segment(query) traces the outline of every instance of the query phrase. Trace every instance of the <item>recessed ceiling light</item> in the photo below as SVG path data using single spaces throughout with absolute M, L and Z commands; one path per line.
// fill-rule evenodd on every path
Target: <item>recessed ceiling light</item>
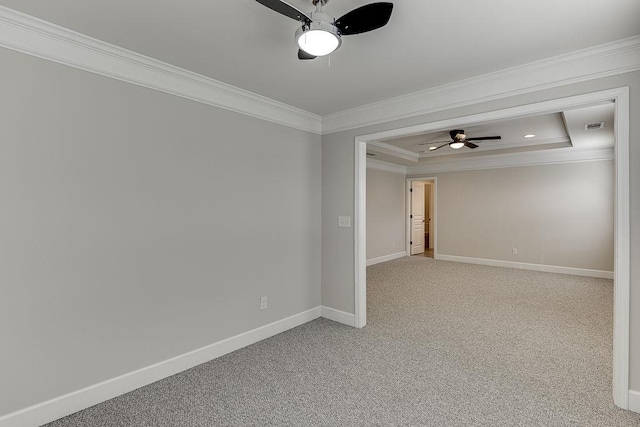
M 438 148 L 435 146 L 430 146 L 428 149 L 431 151 L 435 150 Z
M 536 136 L 535 134 L 526 134 L 525 133 L 524 138 L 532 138 Z

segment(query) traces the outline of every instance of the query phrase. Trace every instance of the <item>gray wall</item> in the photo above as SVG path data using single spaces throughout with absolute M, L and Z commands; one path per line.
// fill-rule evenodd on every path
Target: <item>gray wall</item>
M 321 296 L 322 304 L 332 308 L 354 314 L 354 235 L 353 228 L 337 228 L 337 217 L 347 215 L 353 219 L 354 211 L 354 158 L 353 136 L 350 140 L 331 136 L 322 137 L 322 205 L 321 209 L 322 233 L 322 268 L 321 272 L 322 282 Z
M 1 49 L 2 78 L 0 82 L 1 153 L 0 158 L 0 337 L 0 416 L 164 360 L 320 305 L 321 137 Z M 269 296 L 269 310 L 259 311 L 259 297 Z
M 353 254 L 354 240 L 353 229 L 337 229 L 327 220 L 337 214 L 354 216 L 354 137 L 362 135 L 424 123 L 448 119 L 586 93 L 625 86 L 630 86 L 630 160 L 631 226 L 631 276 L 630 385 L 632 389 L 640 390 L 640 261 L 640 173 L 640 122 L 634 119 L 640 115 L 640 71 L 560 87 L 473 105 L 445 110 L 426 115 L 335 133 L 323 136 L 322 165 L 322 207 L 323 219 L 322 242 L 322 305 L 354 313 L 354 261 Z
M 437 177 L 437 214 L 438 254 L 606 271 L 613 271 L 614 215 L 614 172 L 613 161 L 593 161 L 587 162 L 429 174 Z M 517 248 L 518 255 L 512 255 L 512 248 Z
M 368 260 L 405 251 L 405 227 L 404 223 L 405 207 L 405 175 L 397 173 L 367 168 L 366 177 L 366 231 L 367 235 L 366 248 L 366 256 Z

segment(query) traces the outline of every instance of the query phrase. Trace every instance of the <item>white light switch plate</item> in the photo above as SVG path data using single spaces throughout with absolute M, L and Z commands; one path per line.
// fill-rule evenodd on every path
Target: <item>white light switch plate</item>
M 351 227 L 351 217 L 349 216 L 338 216 L 338 227 L 343 227 L 347 228 Z

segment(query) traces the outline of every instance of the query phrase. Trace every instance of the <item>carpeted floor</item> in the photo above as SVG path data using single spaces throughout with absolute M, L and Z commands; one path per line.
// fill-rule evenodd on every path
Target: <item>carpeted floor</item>
M 640 426 L 640 415 L 616 408 L 612 402 L 612 281 L 439 261 L 423 257 L 408 257 L 368 267 L 368 325 L 360 331 L 325 319 L 319 319 L 197 367 L 57 421 L 49 426 L 392 426 Z

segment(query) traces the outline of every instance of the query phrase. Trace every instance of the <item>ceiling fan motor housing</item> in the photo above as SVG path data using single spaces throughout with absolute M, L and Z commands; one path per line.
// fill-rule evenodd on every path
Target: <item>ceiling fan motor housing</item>
M 325 23 L 332 26 L 337 29 L 334 24 L 335 20 L 332 16 L 325 13 L 321 11 L 314 11 L 310 13 L 310 17 L 312 22 L 323 23 Z
M 467 138 L 466 137 L 465 133 L 464 135 L 464 130 L 454 130 L 450 131 L 450 136 L 452 140 L 463 139 Z
M 335 35 L 338 40 L 340 46 L 341 42 L 341 36 L 340 32 L 337 27 L 330 23 L 324 22 L 313 21 L 313 22 L 304 25 L 300 27 L 296 30 L 295 37 L 296 42 L 304 32 L 315 30 L 321 30 L 329 32 Z
M 341 32 L 334 24 L 335 19 L 331 16 L 320 11 L 315 11 L 310 14 L 311 22 L 305 23 L 295 31 L 295 40 L 301 49 L 300 39 L 305 33 L 315 31 L 321 31 L 332 34 L 337 42 L 337 46 L 335 46 L 333 50 L 338 49 L 342 43 Z M 312 52 L 307 52 L 311 54 L 321 56 L 316 53 Z

